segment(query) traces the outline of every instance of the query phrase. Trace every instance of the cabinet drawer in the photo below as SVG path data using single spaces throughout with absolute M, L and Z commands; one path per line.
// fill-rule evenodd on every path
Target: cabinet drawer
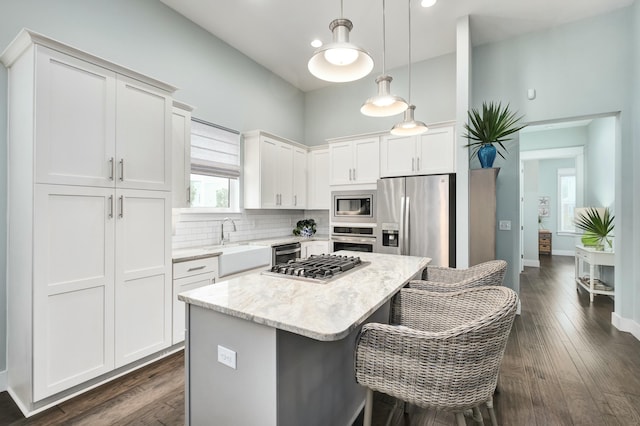
M 218 264 L 218 260 L 216 256 L 212 256 L 212 257 L 176 263 L 173 264 L 173 278 L 175 279 L 200 274 L 214 272 L 217 276 Z
M 550 244 L 551 240 L 550 238 L 546 237 L 547 238 L 542 237 L 540 238 L 539 239 L 539 244 Z
M 539 252 L 544 253 L 549 253 L 551 252 L 551 248 L 550 245 L 546 245 L 540 244 L 539 247 Z

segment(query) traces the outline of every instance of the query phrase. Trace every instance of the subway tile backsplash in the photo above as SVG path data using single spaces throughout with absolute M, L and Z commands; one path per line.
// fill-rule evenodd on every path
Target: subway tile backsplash
M 228 217 L 233 220 L 236 226 L 236 231 L 233 231 L 233 225 L 229 222 L 225 223 L 225 240 L 230 243 L 262 239 L 275 238 L 291 235 L 297 220 L 313 218 L 317 224 L 317 234 L 329 235 L 329 212 L 325 210 L 309 210 L 305 211 L 293 210 L 246 210 L 241 213 L 212 214 L 202 213 L 197 214 L 186 213 L 182 210 L 176 210 L 173 214 L 173 228 L 172 249 L 178 249 L 220 244 L 222 223 L 224 218 Z

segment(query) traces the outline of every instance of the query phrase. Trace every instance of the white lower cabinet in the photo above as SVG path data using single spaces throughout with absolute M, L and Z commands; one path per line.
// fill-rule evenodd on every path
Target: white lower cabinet
M 301 258 L 307 258 L 312 255 L 316 255 L 327 254 L 329 253 L 329 241 L 308 241 L 301 243 Z
M 34 399 L 38 400 L 103 374 L 114 368 L 114 275 L 115 219 L 110 216 L 114 192 L 108 189 L 51 185 L 37 185 L 35 192 L 33 262 L 33 349 Z
M 206 258 L 174 263 L 173 266 L 173 290 L 172 303 L 173 307 L 172 311 L 173 323 L 172 344 L 177 344 L 185 340 L 185 303 L 177 299 L 179 293 L 191 290 L 208 285 L 214 284 L 218 278 L 218 257 L 208 257 Z
M 165 348 L 171 344 L 171 268 L 167 240 L 170 236 L 171 192 L 127 190 L 57 185 L 36 185 L 34 217 L 34 297 L 33 325 L 34 399 L 39 400 Z
M 171 254 L 169 250 L 171 234 L 170 224 L 172 199 L 170 192 L 130 190 L 115 191 L 117 196 L 116 217 L 115 337 L 115 361 L 117 368 L 167 347 L 171 344 Z

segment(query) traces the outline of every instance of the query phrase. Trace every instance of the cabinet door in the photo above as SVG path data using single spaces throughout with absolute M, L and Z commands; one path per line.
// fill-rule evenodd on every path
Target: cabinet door
M 267 138 L 260 139 L 260 183 L 261 189 L 260 194 L 261 202 L 260 204 L 262 208 L 274 208 L 278 206 L 279 196 L 278 180 L 279 180 L 278 164 L 279 148 L 279 142 Z
M 172 102 L 170 97 L 160 90 L 123 76 L 117 75 L 116 137 L 117 185 L 122 188 L 162 190 L 171 191 L 171 120 Z
M 36 61 L 36 104 L 35 108 L 36 120 L 36 182 L 43 183 L 113 187 L 113 180 L 115 148 L 115 85 L 116 77 L 113 72 L 91 64 L 42 47 L 38 47 Z
M 306 208 L 307 204 L 307 151 L 301 148 L 295 147 L 293 151 L 293 207 L 300 209 Z
M 285 143 L 278 143 L 277 166 L 277 173 L 278 177 L 277 182 L 277 192 L 279 195 L 279 208 L 294 208 L 293 190 L 294 186 L 293 181 L 294 176 L 293 169 L 293 146 Z
M 384 177 L 413 175 L 417 173 L 416 166 L 417 159 L 416 156 L 416 138 L 413 136 L 396 136 L 390 135 L 382 138 L 380 150 L 381 176 Z
M 177 294 L 184 292 L 208 285 L 214 284 L 216 280 L 215 273 L 211 272 L 211 273 L 200 274 L 173 280 L 173 323 L 172 344 L 176 344 L 185 340 L 185 303 L 177 299 Z
M 455 173 L 455 140 L 453 127 L 443 127 L 441 128 L 430 129 L 427 133 L 418 136 L 418 156 L 419 154 L 418 173 L 423 174 Z
M 309 165 L 307 207 L 309 209 L 329 209 L 331 204 L 330 199 L 329 172 L 329 149 L 315 150 L 309 153 Z
M 353 183 L 375 183 L 380 176 L 380 171 L 379 160 L 380 156 L 379 143 L 379 138 L 375 137 L 353 141 L 354 163 L 354 170 Z
M 36 185 L 34 205 L 34 263 L 33 348 L 34 400 L 39 400 L 103 374 L 114 368 L 114 245 L 113 190 L 106 188 L 95 188 L 54 185 Z
M 119 367 L 170 346 L 171 341 L 171 226 L 171 196 L 170 192 L 152 191 L 117 190 L 116 228 L 115 299 L 115 364 Z
M 191 113 L 181 108 L 174 107 L 172 117 L 172 147 L 173 151 L 172 158 L 173 165 L 172 174 L 172 187 L 173 199 L 172 206 L 175 208 L 182 208 L 189 207 L 190 187 L 191 146 L 190 142 L 191 130 Z
M 353 167 L 353 146 L 351 142 L 345 142 L 333 143 L 329 145 L 330 168 L 330 185 L 336 185 L 348 184 L 352 183 Z

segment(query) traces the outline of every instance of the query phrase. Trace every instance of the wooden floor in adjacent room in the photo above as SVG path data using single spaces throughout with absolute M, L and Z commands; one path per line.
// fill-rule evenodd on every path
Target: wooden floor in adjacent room
M 500 393 L 496 394 L 495 404 L 499 425 L 640 425 L 640 342 L 628 333 L 619 332 L 611 325 L 612 299 L 597 295 L 592 306 L 585 291 L 577 292 L 573 279 L 573 257 L 552 256 L 541 258 L 541 268 L 526 268 L 521 277 L 522 314 L 516 318 L 503 363 L 499 384 Z M 184 423 L 184 360 L 181 352 L 25 420 L 6 392 L 0 394 L 0 425 L 180 425 Z M 451 414 L 428 412 L 410 407 L 409 425 L 453 425 L 455 420 Z M 374 424 L 383 426 L 393 399 L 376 394 Z M 489 424 L 488 415 L 485 411 L 485 423 Z

